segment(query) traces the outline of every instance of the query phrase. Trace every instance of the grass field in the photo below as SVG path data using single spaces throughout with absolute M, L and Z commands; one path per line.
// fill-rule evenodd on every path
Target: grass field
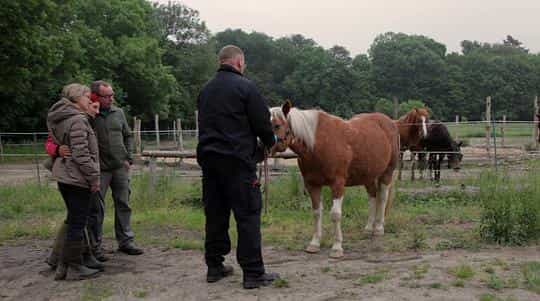
M 532 123 L 509 123 L 505 124 L 497 123 L 495 126 L 495 133 L 497 137 L 502 137 L 503 133 L 505 137 L 532 137 L 534 126 Z M 453 137 L 468 138 L 485 137 L 486 133 L 486 125 L 481 123 L 459 124 L 457 125 L 453 123 L 445 123 Z M 490 134 L 493 135 L 492 131 Z
M 453 189 L 435 193 L 422 193 L 423 186 L 430 183 L 398 184 L 405 188 L 414 188 L 412 193 L 398 193 L 394 207 L 387 218 L 386 229 L 385 249 L 389 251 L 412 249 L 477 248 L 483 243 L 480 237 L 480 220 L 483 213 L 483 202 L 496 199 L 498 194 L 505 198 L 511 195 L 515 198 L 530 198 L 530 192 L 522 187 L 538 187 L 540 175 L 534 176 L 536 168 L 531 173 L 519 178 L 508 179 L 502 171 L 500 175 L 487 172 L 476 178 L 461 180 L 460 184 L 479 187 L 481 192 L 476 194 L 466 193 L 457 186 Z M 132 177 L 132 190 L 133 226 L 141 243 L 164 245 L 184 249 L 202 249 L 204 217 L 201 205 L 201 183 L 174 177 L 161 176 L 155 188 L 151 190 L 149 178 L 145 175 Z M 38 186 L 34 184 L 0 187 L 0 243 L 8 243 L 23 238 L 50 238 L 65 216 L 64 204 L 55 186 Z M 290 173 L 271 182 L 268 214 L 263 215 L 263 236 L 266 243 L 290 250 L 301 250 L 310 238 L 312 229 L 312 214 L 310 202 L 299 187 L 296 173 Z M 347 188 L 344 203 L 342 223 L 345 246 L 354 244 L 365 236 L 362 231 L 367 219 L 367 197 L 364 189 L 360 187 Z M 332 242 L 332 228 L 328 211 L 331 206 L 330 191 L 324 188 L 323 195 L 325 212 L 323 223 L 324 227 L 323 246 L 330 246 Z M 113 214 L 106 214 L 105 232 L 112 236 Z M 108 213 L 113 211 L 110 193 L 106 201 Z M 495 189 L 494 183 L 500 184 L 496 194 L 488 193 Z
M 528 171 L 519 176 L 510 177 L 508 171 L 502 169 L 497 173 L 487 170 L 477 177 L 445 182 L 445 186 L 434 190 L 428 182 L 400 182 L 396 201 L 386 221 L 386 234 L 381 238 L 373 238 L 362 233 L 367 216 L 367 199 L 363 188 L 348 188 L 345 196 L 342 221 L 345 255 L 343 260 L 331 261 L 327 254 L 334 237 L 329 215 L 331 204 L 329 189 L 323 191 L 325 206 L 322 249 L 320 254 L 307 254 L 302 251 L 312 235 L 312 212 L 309 201 L 298 184 L 298 175 L 292 172 L 271 181 L 268 213 L 262 216 L 262 226 L 265 261 L 270 270 L 280 272 L 285 277 L 272 287 L 253 292 L 260 300 L 286 300 L 327 299 L 329 293 L 337 299 L 358 300 L 367 296 L 383 300 L 394 300 L 396 295 L 411 300 L 535 300 L 540 294 L 540 262 L 537 255 L 540 230 L 540 185 L 539 162 L 531 162 Z M 160 173 L 156 186 L 152 189 L 147 175 L 134 176 L 132 180 L 132 223 L 137 241 L 145 250 L 145 256 L 126 256 L 114 252 L 105 272 L 98 278 L 80 282 L 55 283 L 54 290 L 50 289 L 53 281 L 43 262 L 55 232 L 65 216 L 63 201 L 55 187 L 26 184 L 0 187 L 0 262 L 6 263 L 6 270 L 0 277 L 4 295 L 18 299 L 63 298 L 57 296 L 79 296 L 80 300 L 130 299 L 141 298 L 166 299 L 188 299 L 196 295 L 203 299 L 240 300 L 247 294 L 239 288 L 241 273 L 217 284 L 207 285 L 203 280 L 205 270 L 202 255 L 204 236 L 204 217 L 201 205 L 201 182 L 166 175 L 173 170 L 165 168 Z M 107 248 L 114 247 L 112 203 L 110 196 L 106 199 L 105 242 Z M 231 236 L 235 245 L 237 231 L 231 230 Z M 462 189 L 462 185 L 474 187 L 478 189 Z

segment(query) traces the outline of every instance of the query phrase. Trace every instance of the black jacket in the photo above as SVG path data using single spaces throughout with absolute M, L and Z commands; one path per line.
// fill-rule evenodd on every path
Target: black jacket
M 270 119 L 270 113 L 265 100 L 260 94 L 254 84 L 231 66 L 227 65 L 221 65 L 215 77 L 206 84 L 200 93 L 197 102 L 198 111 L 199 139 L 197 147 L 197 158 L 200 165 L 208 155 L 216 154 L 239 159 L 247 164 L 249 168 L 254 170 L 256 166 L 255 158 L 258 137 L 267 148 L 271 148 L 275 142 Z

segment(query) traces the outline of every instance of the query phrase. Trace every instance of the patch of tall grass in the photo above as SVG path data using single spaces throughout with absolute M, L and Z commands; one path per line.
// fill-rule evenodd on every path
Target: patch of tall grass
M 493 171 L 487 171 L 482 174 L 480 178 L 480 188 L 479 199 L 481 200 L 482 210 L 480 222 L 480 234 L 485 240 L 501 244 L 510 245 L 523 245 L 540 238 L 540 175 L 538 172 L 540 166 L 539 162 L 533 162 L 528 172 L 524 175 L 512 177 L 508 177 L 504 171 L 498 173 Z

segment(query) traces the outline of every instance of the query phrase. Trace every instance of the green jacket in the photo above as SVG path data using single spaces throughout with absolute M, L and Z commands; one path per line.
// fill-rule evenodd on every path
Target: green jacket
M 52 175 L 58 182 L 71 185 L 87 188 L 99 183 L 100 173 L 98 146 L 95 134 L 91 126 L 86 114 L 82 113 L 68 100 L 64 98 L 57 102 L 49 109 L 47 117 L 47 126 L 53 140 L 56 144 L 68 145 L 71 150 L 71 155 L 63 158 L 57 157 L 54 161 L 52 168 Z
M 98 138 L 100 163 L 101 170 L 106 171 L 117 169 L 123 166 L 124 161 L 132 162 L 132 156 L 131 158 L 133 137 L 125 116 L 123 110 L 115 106 L 111 106 L 109 111 L 100 110 L 94 121 L 94 129 Z

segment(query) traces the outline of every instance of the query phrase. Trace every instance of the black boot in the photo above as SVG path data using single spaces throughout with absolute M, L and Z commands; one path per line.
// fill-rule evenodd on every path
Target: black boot
M 100 271 L 104 271 L 105 267 L 101 262 L 96 259 L 94 255 L 90 252 L 85 252 L 83 255 L 83 265 L 87 267 L 92 269 L 96 269 Z
M 258 288 L 262 286 L 267 286 L 271 284 L 276 280 L 280 278 L 280 275 L 277 273 L 264 273 L 264 274 L 257 276 L 249 276 L 244 275 L 243 284 L 244 289 L 251 289 Z
M 232 266 L 223 266 L 223 265 L 217 268 L 210 268 L 209 266 L 207 273 L 207 282 L 209 283 L 213 283 L 233 274 L 234 270 Z
M 58 265 L 56 274 L 55 275 L 55 280 L 64 280 L 67 275 L 67 271 L 69 270 L 76 273 L 75 279 L 83 279 L 92 277 L 99 273 L 99 270 L 89 268 L 83 265 L 82 255 L 83 247 L 81 241 L 66 241 L 65 246 L 62 253 L 62 263 Z
M 92 249 L 92 244 L 90 236 L 86 228 L 85 231 L 85 236 L 83 250 L 84 248 L 83 255 L 83 262 L 84 266 L 85 266 L 92 269 L 96 269 L 100 271 L 104 271 L 104 265 L 99 261 L 96 258 L 93 254 Z
M 67 225 L 64 221 L 60 227 L 57 234 L 55 241 L 54 241 L 51 253 L 46 260 L 46 262 L 53 270 L 56 269 L 58 264 L 60 260 L 60 254 L 64 246 L 67 230 Z

